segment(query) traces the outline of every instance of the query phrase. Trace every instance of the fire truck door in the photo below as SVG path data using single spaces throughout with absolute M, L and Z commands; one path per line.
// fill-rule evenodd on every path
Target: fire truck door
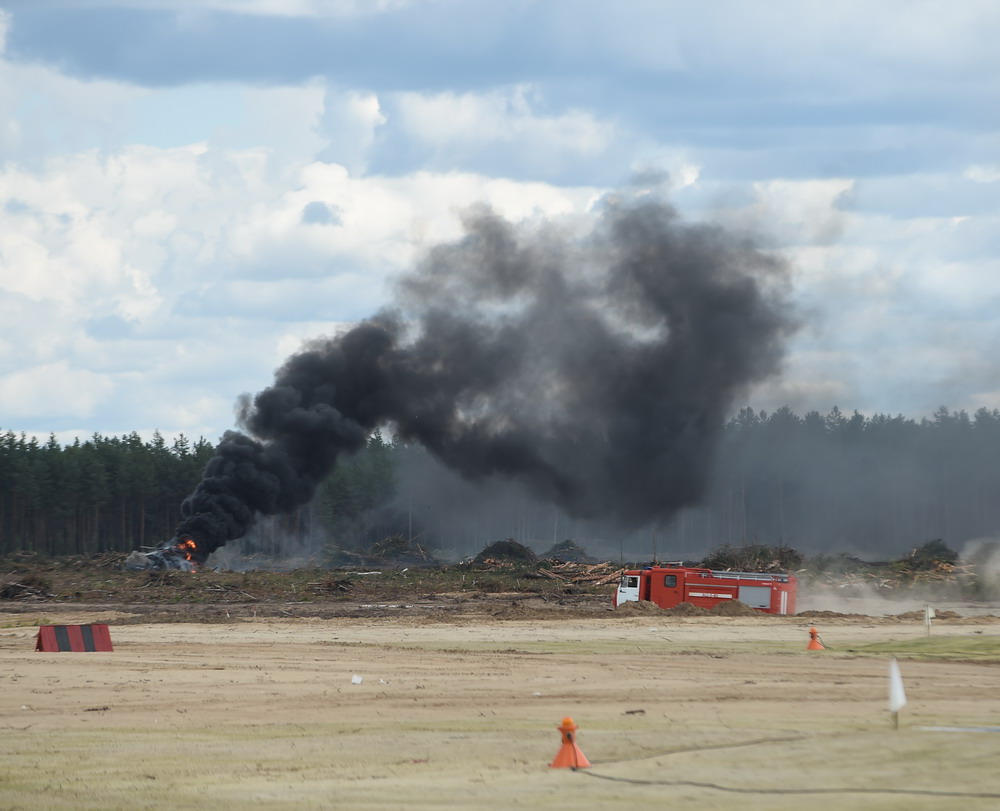
M 634 575 L 625 575 L 621 578 L 614 603 L 615 607 L 626 602 L 639 600 L 639 577 Z
M 677 605 L 683 601 L 683 583 L 676 573 L 672 574 L 666 574 L 662 576 L 662 581 L 658 584 L 659 590 L 659 598 L 655 601 L 662 607 L 672 607 Z

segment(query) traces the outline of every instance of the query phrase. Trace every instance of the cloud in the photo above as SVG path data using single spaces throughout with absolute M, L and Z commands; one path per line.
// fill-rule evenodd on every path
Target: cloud
M 83 370 L 71 368 L 67 360 L 51 364 L 23 369 L 0 376 L 0 400 L 6 420 L 19 420 L 26 417 L 37 418 L 47 418 L 68 416 L 78 418 L 92 418 L 96 408 L 116 389 L 114 381 L 105 376 Z
M 180 3 L 175 0 L 138 0 L 143 6 L 168 9 L 189 8 L 202 12 L 206 10 L 216 10 L 250 15 L 315 18 L 320 17 L 348 18 L 380 14 L 405 8 L 413 0 L 184 0 Z M 124 4 L 136 5 L 135 0 L 119 0 Z
M 470 173 L 421 173 L 400 177 L 354 177 L 342 166 L 314 161 L 300 164 L 291 175 L 282 159 L 263 150 L 228 150 L 197 144 L 182 148 L 125 147 L 105 153 L 94 150 L 56 156 L 36 167 L 7 163 L 0 172 L 0 314 L 0 376 L 0 411 L 29 430 L 63 430 L 73 418 L 100 431 L 119 427 L 204 430 L 232 414 L 229 408 L 217 410 L 218 401 L 264 384 L 282 357 L 274 347 L 283 337 L 366 316 L 382 304 L 386 282 L 426 246 L 459 233 L 459 213 L 465 206 L 483 200 L 513 219 L 585 211 L 597 191 L 500 180 Z M 81 401 L 63 409 L 62 421 L 55 421 L 63 379 L 80 386 Z M 200 403 L 217 408 L 215 414 L 198 411 Z M 37 407 L 47 397 L 51 407 Z
M 387 283 L 431 244 L 456 238 L 461 208 L 485 200 L 507 218 L 582 220 L 612 187 L 667 192 L 686 216 L 744 230 L 791 259 L 805 329 L 796 337 L 785 380 L 752 396 L 807 407 L 905 411 L 988 402 L 998 387 L 990 352 L 1000 338 L 996 260 L 1000 252 L 997 151 L 1000 9 L 992 2 L 840 2 L 817 9 L 800 3 L 584 3 L 310 0 L 32 0 L 0 13 L 0 377 L 20 374 L 39 391 L 61 371 L 79 375 L 91 398 L 66 417 L 23 414 L 18 421 L 38 428 L 222 430 L 233 394 L 261 387 L 293 342 L 365 315 L 382 302 Z
M 849 202 L 852 210 L 888 215 L 898 219 L 947 218 L 993 214 L 1000 214 L 1000 197 L 990 183 L 984 167 L 976 167 L 979 174 L 967 170 L 961 174 L 926 170 L 901 177 L 872 177 L 859 180 Z
M 325 90 L 322 111 L 319 116 L 316 127 L 317 132 L 326 142 L 324 148 L 317 154 L 320 160 L 345 166 L 354 174 L 363 174 L 368 166 L 369 154 L 377 132 L 387 121 L 381 110 L 379 99 L 375 94 L 344 90 L 331 85 Z
M 1000 68 L 993 35 L 1000 31 L 999 7 L 985 0 L 972 0 L 957 7 L 936 0 L 870 5 L 844 0 L 819 12 L 807 5 L 781 0 L 761 8 L 733 0 L 703 7 L 696 4 L 625 2 L 614 7 L 570 2 L 469 4 L 455 0 L 361 5 L 333 2 L 182 3 L 85 2 L 21 4 L 10 13 L 10 57 L 20 64 L 53 64 L 63 73 L 176 91 L 150 96 L 142 115 L 103 116 L 109 121 L 124 121 L 148 143 L 179 147 L 206 129 L 199 139 L 270 129 L 302 133 L 302 128 L 284 126 L 283 111 L 251 100 L 249 88 L 312 86 L 323 96 L 316 133 L 321 159 L 361 171 L 397 174 L 453 168 L 571 185 L 620 183 L 629 170 L 663 147 L 684 148 L 690 161 L 730 180 L 867 177 L 992 164 L 1000 105 L 1000 87 L 990 79 Z M 218 141 L 232 149 L 282 141 L 275 130 L 255 142 Z M 196 109 L 166 118 L 156 110 L 180 110 L 185 103 Z M 436 112 L 457 116 L 451 132 Z M 486 135 L 478 149 L 471 132 Z
M 977 94 L 998 95 L 991 73 L 999 58 L 994 45 L 1000 11 L 990 0 L 973 0 L 957 5 L 937 0 L 892 0 L 873 6 L 860 0 L 844 0 L 817 10 L 792 0 L 777 0 L 764 6 L 733 0 L 711 4 L 624 2 L 612 6 L 563 0 L 544 3 L 466 2 L 456 0 L 404 3 L 215 0 L 209 3 L 33 3 L 15 8 L 11 45 L 18 57 L 65 65 L 68 70 L 156 84 L 219 80 L 296 83 L 321 74 L 367 90 L 464 91 L 538 81 L 572 96 L 603 96 L 602 103 L 653 96 L 654 88 L 667 104 L 654 112 L 677 116 L 676 101 L 685 98 L 704 115 L 724 115 L 723 101 L 741 116 L 756 107 L 759 120 L 773 120 L 777 112 L 802 119 L 824 110 L 834 117 L 848 102 L 875 117 L 888 101 L 891 115 L 907 112 L 925 119 L 937 113 L 929 98 L 945 102 L 948 115 L 991 116 L 988 105 L 971 106 Z
M 9 163 L 0 174 L 0 285 L 4 290 L 0 336 L 0 373 L 7 377 L 0 408 L 36 430 L 59 429 L 27 392 L 56 390 L 58 374 L 71 370 L 92 393 L 66 416 L 98 430 L 128 426 L 220 432 L 232 411 L 218 403 L 264 384 L 292 342 L 372 313 L 383 301 L 387 282 L 429 246 L 458 237 L 461 208 L 486 200 L 508 219 L 585 217 L 604 191 L 595 187 L 567 188 L 463 172 L 417 172 L 397 177 L 353 175 L 343 166 L 310 160 L 290 172 L 285 160 L 262 149 L 232 150 L 198 144 L 183 148 L 126 147 L 104 154 L 94 150 L 51 158 L 38 169 Z M 913 411 L 916 403 L 969 408 L 991 390 L 989 349 L 1000 336 L 993 314 L 1000 292 L 989 264 L 997 249 L 995 218 L 895 218 L 851 209 L 859 184 L 849 179 L 756 183 L 741 203 L 705 211 L 702 215 L 744 230 L 764 230 L 795 267 L 797 300 L 808 326 L 793 343 L 785 380 L 753 395 L 763 405 L 829 408 L 831 398 L 846 408 Z M 685 191 L 703 185 L 696 170 L 665 181 Z M 646 172 L 639 185 L 662 183 L 665 174 Z M 15 395 L 25 370 L 35 370 L 23 395 Z
M 615 134 L 613 124 L 598 121 L 585 111 L 575 110 L 555 115 L 537 115 L 532 108 L 533 89 L 525 84 L 511 88 L 483 94 L 467 93 L 463 94 L 445 93 L 427 96 L 419 93 L 403 93 L 396 102 L 400 123 L 410 136 L 439 150 L 484 151 L 512 145 L 514 149 L 534 149 L 548 157 L 557 152 L 564 152 L 568 161 L 604 152 Z
M 120 138 L 124 132 L 129 109 L 148 94 L 146 90 L 115 81 L 101 80 L 85 81 L 41 66 L 15 63 L 4 56 L 2 44 L 10 23 L 10 13 L 0 10 L 0 153 L 6 161 L 16 160 L 30 162 L 57 151 L 71 151 L 106 144 Z
M 972 165 L 967 168 L 963 174 L 964 177 L 978 183 L 992 183 L 1000 181 L 1000 166 L 994 165 Z
M 977 410 L 980 408 L 985 408 L 990 411 L 1000 409 L 1000 388 L 991 391 L 977 392 L 970 397 L 970 410 Z
M 607 172 L 607 165 L 612 164 L 618 181 L 631 155 L 622 162 L 618 157 L 627 147 L 628 138 L 622 139 L 613 121 L 602 120 L 581 109 L 550 110 L 537 90 L 525 84 L 481 92 L 428 94 L 409 92 L 385 95 L 386 122 L 374 144 L 371 166 L 378 171 L 394 173 L 420 167 L 436 170 L 454 169 L 483 171 L 502 176 L 539 179 L 572 184 L 585 177 Z M 613 146 L 617 155 L 608 155 Z
M 753 184 L 750 191 L 704 211 L 706 217 L 756 235 L 787 257 L 794 273 L 795 298 L 804 327 L 793 339 L 783 379 L 760 386 L 752 393 L 753 402 L 772 409 L 786 403 L 801 411 L 811 407 L 824 411 L 836 403 L 845 408 L 923 416 L 941 404 L 973 410 L 982 399 L 979 393 L 996 389 L 992 349 L 1000 339 L 1000 324 L 993 315 L 1000 304 L 1000 282 L 995 271 L 1000 217 L 995 200 L 970 216 L 910 216 L 928 208 L 927 204 L 905 199 L 908 191 L 917 200 L 927 189 L 940 188 L 945 199 L 933 209 L 945 210 L 955 179 L 932 174 L 891 179 L 777 180 Z M 710 183 L 700 180 L 701 192 L 711 198 Z M 965 206 L 961 195 L 951 203 L 953 211 Z M 873 212 L 873 188 L 883 199 Z M 974 185 L 959 178 L 958 187 Z
M 854 179 L 839 179 L 799 181 L 776 180 L 754 183 L 752 187 L 753 197 L 749 204 L 734 208 L 722 208 L 716 214 L 717 218 L 730 226 L 764 235 L 782 245 L 827 245 L 837 242 L 841 237 L 849 216 L 842 206 L 843 201 L 849 200 L 855 185 Z
M 412 0 L 101 0 L 101 7 L 148 11 L 160 10 L 174 12 L 184 20 L 194 20 L 208 12 L 228 12 L 249 15 L 288 17 L 323 17 L 344 18 L 378 14 L 401 9 L 411 4 Z M 32 0 L 32 5 L 54 10 L 81 5 L 80 0 Z

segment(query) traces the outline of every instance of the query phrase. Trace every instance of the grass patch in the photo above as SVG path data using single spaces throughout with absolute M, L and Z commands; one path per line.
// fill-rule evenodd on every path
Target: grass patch
M 913 640 L 882 642 L 868 645 L 845 648 L 843 652 L 867 655 L 883 655 L 890 654 L 900 658 L 955 661 L 988 662 L 1000 662 L 1000 636 L 932 636 Z

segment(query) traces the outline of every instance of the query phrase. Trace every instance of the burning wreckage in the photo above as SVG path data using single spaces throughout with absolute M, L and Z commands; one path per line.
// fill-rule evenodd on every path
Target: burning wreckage
M 204 561 L 199 554 L 197 543 L 191 538 L 180 538 L 149 552 L 134 551 L 128 555 L 124 563 L 124 569 L 131 571 L 176 570 L 194 572 Z

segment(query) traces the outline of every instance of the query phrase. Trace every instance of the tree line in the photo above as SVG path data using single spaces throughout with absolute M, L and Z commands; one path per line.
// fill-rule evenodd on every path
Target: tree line
M 135 432 L 120 437 L 96 435 L 63 447 L 52 434 L 46 443 L 25 435 L 8 431 L 0 436 L 0 553 L 30 551 L 53 555 L 72 554 L 87 555 L 110 551 L 127 551 L 145 545 L 154 546 L 172 537 L 180 517 L 180 504 L 199 480 L 205 464 L 214 452 L 214 445 L 202 438 L 194 442 L 181 434 L 169 444 L 159 432 L 146 442 Z
M 844 552 L 870 558 L 893 559 L 937 538 L 956 550 L 973 539 L 1000 537 L 1000 410 L 981 408 L 972 414 L 941 407 L 929 417 L 916 419 L 900 415 L 845 413 L 835 406 L 826 415 L 814 410 L 800 416 L 786 406 L 770 413 L 745 407 L 730 419 L 715 453 L 709 485 L 699 502 L 652 526 L 624 527 L 596 518 L 588 521 L 566 514 L 520 490 L 496 482 L 484 488 L 463 482 L 414 448 L 396 462 L 400 471 L 394 508 L 398 525 L 400 512 L 413 514 L 408 524 L 418 525 L 436 545 L 459 557 L 477 553 L 487 543 L 507 536 L 538 550 L 570 537 L 601 557 L 632 559 L 699 559 L 712 549 L 758 543 L 789 546 L 809 555 Z
M 1000 536 L 1000 410 L 952 411 L 942 406 L 929 418 L 914 420 L 902 416 L 846 414 L 835 407 L 825 416 L 813 410 L 801 418 L 786 407 L 769 414 L 744 408 L 729 422 L 711 490 L 704 504 L 682 516 L 688 526 L 671 526 L 675 538 L 680 531 L 725 542 L 782 542 L 808 552 L 848 551 L 889 556 L 938 538 L 957 550 L 968 540 Z
M 154 547 L 173 538 L 183 500 L 193 491 L 216 447 L 203 437 L 193 441 L 182 434 L 169 443 L 158 431 L 147 441 L 134 432 L 120 436 L 95 435 L 63 446 L 53 434 L 43 443 L 36 437 L 8 430 L 0 435 L 0 555 L 22 551 L 53 555 L 89 555 Z M 376 432 L 361 453 L 343 460 L 319 490 L 315 503 L 293 514 L 262 521 L 243 546 L 245 552 L 281 553 L 290 537 L 330 539 L 332 533 L 344 546 L 357 546 L 384 537 L 396 528 L 376 519 L 376 507 L 387 505 L 394 489 L 394 452 L 404 452 Z
M 279 553 L 288 538 L 310 539 L 308 546 L 331 545 L 339 549 L 358 549 L 397 533 L 460 557 L 477 552 L 486 544 L 507 536 L 536 547 L 569 537 L 593 546 L 595 553 L 694 558 L 717 546 L 761 543 L 791 546 L 807 554 L 841 552 L 892 557 L 933 538 L 959 550 L 967 540 L 1000 535 L 1000 410 L 980 409 L 973 414 L 941 408 L 930 417 L 918 420 L 901 416 L 809 412 L 801 417 L 786 407 L 770 413 L 745 407 L 728 422 L 714 464 L 714 475 L 702 501 L 655 527 L 624 528 L 568 516 L 514 486 L 500 482 L 473 485 L 442 469 L 421 448 L 397 443 L 376 433 L 361 452 L 342 461 L 320 488 L 314 503 L 292 515 L 261 522 L 243 546 L 248 551 Z M 147 441 L 135 433 L 107 437 L 99 435 L 64 446 L 51 435 L 47 442 L 9 431 L 0 435 L 0 555 L 21 550 L 57 555 L 128 551 L 172 539 L 183 499 L 192 492 L 215 449 L 205 438 L 193 442 L 182 435 L 170 442 L 157 432 Z

